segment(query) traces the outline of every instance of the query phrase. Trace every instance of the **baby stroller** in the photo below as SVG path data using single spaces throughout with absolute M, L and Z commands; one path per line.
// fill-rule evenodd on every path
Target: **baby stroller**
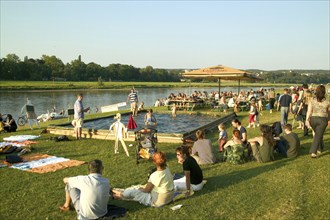
M 139 160 L 142 158 L 143 159 L 147 159 L 152 158 L 153 154 L 158 151 L 156 145 L 158 140 L 157 137 L 157 130 L 153 128 L 149 127 L 144 127 L 146 128 L 142 128 L 139 130 L 135 131 L 135 137 L 136 157 L 136 163 L 139 164 Z

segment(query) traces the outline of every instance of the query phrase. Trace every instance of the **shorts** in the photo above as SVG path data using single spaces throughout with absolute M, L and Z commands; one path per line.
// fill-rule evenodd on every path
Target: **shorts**
M 131 105 L 131 111 L 135 111 L 137 107 L 137 102 L 132 102 Z
M 82 128 L 83 126 L 84 120 L 81 118 L 77 119 L 75 119 L 72 121 L 72 125 L 76 128 Z

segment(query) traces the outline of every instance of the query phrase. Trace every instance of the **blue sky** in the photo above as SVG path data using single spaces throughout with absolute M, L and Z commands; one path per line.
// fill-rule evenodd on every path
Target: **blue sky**
M 10 53 L 16 53 L 22 60 L 26 55 L 30 58 L 40 58 L 43 54 L 54 55 L 59 58 L 65 63 L 70 62 L 80 55 L 85 63 L 94 62 L 102 66 L 106 66 L 112 63 L 128 64 L 137 67 L 143 67 L 150 65 L 156 68 L 201 68 L 220 64 L 240 69 L 246 69 L 255 68 L 267 70 L 286 69 L 330 69 L 329 58 L 330 47 L 329 0 L 323 1 L 7 1 L 1 0 L 1 58 Z

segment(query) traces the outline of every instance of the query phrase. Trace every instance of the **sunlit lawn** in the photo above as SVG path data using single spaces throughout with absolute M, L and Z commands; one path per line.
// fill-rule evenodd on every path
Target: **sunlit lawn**
M 330 195 L 329 191 L 330 181 L 330 157 L 329 153 L 330 133 L 328 128 L 324 138 L 326 148 L 319 159 L 311 159 L 308 152 L 313 136 L 303 137 L 301 130 L 295 129 L 301 139 L 302 145 L 301 155 L 295 159 L 286 159 L 276 156 L 277 160 L 273 162 L 262 164 L 255 162 L 248 162 L 242 165 L 232 165 L 224 162 L 202 167 L 207 183 L 202 191 L 196 193 L 188 199 L 178 201 L 162 208 L 145 207 L 135 202 L 119 201 L 110 201 L 110 203 L 122 206 L 128 209 L 127 219 L 330 219 Z M 0 219 L 76 219 L 75 212 L 63 213 L 59 212 L 58 208 L 64 201 L 64 185 L 62 181 L 63 177 L 85 174 L 87 173 L 87 165 L 82 165 L 57 171 L 53 173 L 35 174 L 8 168 L 0 168 L 1 181 L 0 194 L 2 199 L 0 209 Z M 105 165 L 105 171 L 104 176 L 110 179 L 111 186 L 123 188 L 132 185 L 147 182 L 147 172 L 152 163 L 144 160 L 137 166 L 134 155 L 134 146 L 129 149 L 131 157 L 127 157 L 120 148 L 120 154 L 114 154 L 113 142 L 109 141 L 88 139 L 79 141 L 61 142 L 56 143 L 48 139 L 53 135 L 47 134 L 38 139 L 38 144 L 34 145 L 34 153 L 44 153 L 78 160 L 89 161 L 96 158 L 101 159 Z M 174 149 L 179 145 L 175 144 L 158 144 L 158 149 L 166 152 L 170 169 L 174 173 L 182 172 L 181 165 L 177 164 Z M 260 118 L 261 123 L 270 124 L 280 119 L 278 111 L 271 114 L 265 111 Z M 30 130 L 24 126 L 16 134 L 39 134 L 41 130 Z M 208 133 L 207 137 L 212 139 L 215 149 L 218 132 L 215 130 Z M 252 129 L 248 129 L 248 137 L 252 137 L 260 133 L 258 128 Z M 247 113 L 238 113 L 243 125 L 247 125 Z M 182 208 L 173 212 L 170 207 L 178 204 L 183 204 Z M 1 134 L 0 138 L 6 137 L 12 134 Z M 231 134 L 233 128 L 228 128 L 227 133 Z M 1 155 L 0 159 L 4 159 L 4 155 Z

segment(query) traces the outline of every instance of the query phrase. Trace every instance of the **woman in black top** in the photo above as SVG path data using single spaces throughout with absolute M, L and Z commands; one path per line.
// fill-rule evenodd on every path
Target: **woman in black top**
M 189 149 L 185 146 L 181 146 L 176 149 L 176 153 L 177 157 L 179 163 L 183 165 L 184 177 L 181 178 L 174 181 L 175 190 L 187 190 L 186 195 L 190 195 L 190 191 L 191 189 L 195 191 L 201 190 L 202 189 L 204 184 L 203 181 L 203 174 L 201 169 L 194 158 L 190 156 Z

